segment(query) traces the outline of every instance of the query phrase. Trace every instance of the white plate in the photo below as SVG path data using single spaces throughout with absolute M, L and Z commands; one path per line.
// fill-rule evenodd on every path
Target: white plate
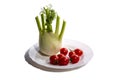
M 81 58 L 81 59 L 78 63 L 74 64 L 69 63 L 67 66 L 65 66 L 53 65 L 49 64 L 49 57 L 47 56 L 45 56 L 41 54 L 38 52 L 39 50 L 38 44 L 33 45 L 26 53 L 25 56 L 26 61 L 32 65 L 40 69 L 46 70 L 49 71 L 67 71 L 79 68 L 87 64 L 91 59 L 93 55 L 93 53 L 91 49 L 91 48 L 84 44 L 78 41 L 72 40 L 64 40 L 62 44 L 64 44 L 61 46 L 72 49 L 79 48 L 82 50 L 83 50 L 83 54 L 84 54 Z

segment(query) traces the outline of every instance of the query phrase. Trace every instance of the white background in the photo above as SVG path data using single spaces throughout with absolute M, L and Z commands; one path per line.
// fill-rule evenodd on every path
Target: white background
M 1 0 L 0 3 L 0 80 L 60 80 L 62 79 L 69 80 L 120 80 L 120 27 L 120 1 L 118 0 L 47 0 Z M 94 56 L 90 62 L 85 66 L 79 69 L 73 71 L 65 72 L 49 72 L 38 69 L 28 64 L 24 59 L 24 55 L 28 48 L 38 41 L 38 33 L 37 26 L 35 22 L 35 16 L 39 14 L 41 7 L 42 7 L 50 3 L 51 3 L 56 10 L 60 15 L 63 18 L 67 21 L 67 24 L 65 33 L 64 38 L 78 40 L 90 46 L 94 52 Z

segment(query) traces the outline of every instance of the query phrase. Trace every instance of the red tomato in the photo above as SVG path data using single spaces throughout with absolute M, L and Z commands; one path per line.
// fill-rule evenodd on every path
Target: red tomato
M 66 56 L 63 54 L 59 54 L 57 55 L 60 60 L 62 58 Z
M 68 51 L 68 49 L 66 48 L 61 48 L 60 51 L 61 54 L 67 55 Z
M 77 54 L 75 55 L 81 56 L 83 53 L 83 51 L 77 48 L 78 49 L 76 49 L 73 51 Z
M 67 57 L 63 57 L 60 59 L 59 60 L 58 64 L 62 66 L 68 65 L 69 61 L 69 58 Z
M 50 56 L 50 64 L 56 65 L 57 63 L 58 65 L 58 56 L 57 55 L 54 55 Z
M 69 55 L 70 59 L 73 55 L 76 55 L 75 52 L 71 51 L 70 50 Z
M 71 63 L 74 63 L 72 64 L 77 63 L 78 63 L 78 62 L 80 59 L 81 58 L 77 55 L 73 55 L 72 57 L 71 55 L 70 61 L 71 59 Z

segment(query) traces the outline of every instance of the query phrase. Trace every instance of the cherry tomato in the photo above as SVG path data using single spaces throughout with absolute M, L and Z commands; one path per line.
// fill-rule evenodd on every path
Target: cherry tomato
M 72 64 L 78 63 L 78 62 L 80 59 L 81 58 L 77 55 L 73 55 L 73 57 L 72 55 L 70 59 Z
M 50 56 L 49 60 L 50 58 L 50 64 L 57 65 L 58 63 L 58 56 L 57 55 L 54 55 Z
M 59 54 L 57 55 L 60 60 L 62 58 L 66 56 L 63 54 Z
M 71 51 L 70 50 L 69 55 L 70 59 L 73 55 L 76 55 L 75 52 Z
M 66 48 L 61 48 L 60 51 L 60 53 L 65 55 L 66 56 L 68 52 L 68 49 Z
M 69 61 L 69 58 L 67 57 L 61 57 L 63 58 L 59 59 L 58 63 L 61 67 L 62 66 L 68 65 Z
M 76 55 L 80 56 L 84 53 L 83 52 L 82 50 L 77 48 L 76 50 L 75 48 L 74 52 L 76 53 Z

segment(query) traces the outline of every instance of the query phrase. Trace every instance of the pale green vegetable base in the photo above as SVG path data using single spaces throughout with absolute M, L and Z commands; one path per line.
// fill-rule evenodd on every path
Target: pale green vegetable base
M 49 32 L 45 32 L 42 36 L 40 34 L 39 39 L 39 44 L 40 52 L 41 52 L 46 55 L 50 56 L 58 53 L 62 45 L 62 44 L 61 40 L 58 39 L 56 35 L 51 32 L 47 33 Z

